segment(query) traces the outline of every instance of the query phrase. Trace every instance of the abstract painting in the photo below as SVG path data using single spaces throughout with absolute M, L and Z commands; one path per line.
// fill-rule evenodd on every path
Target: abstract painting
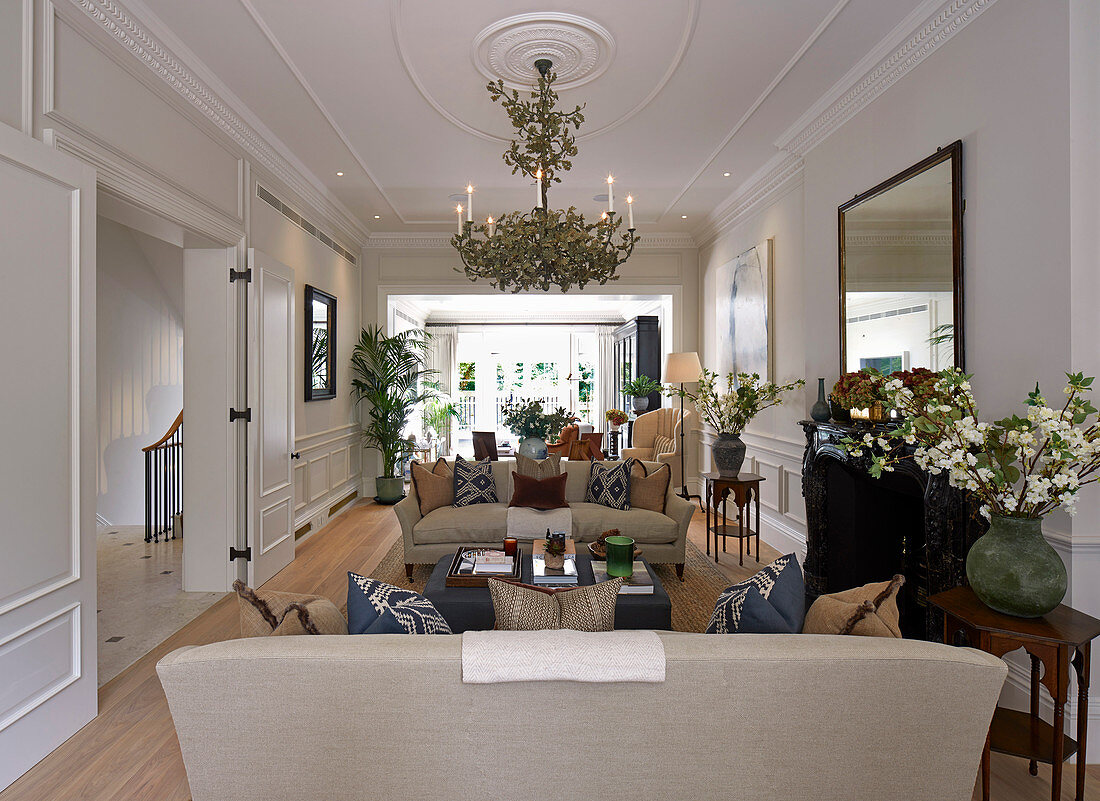
M 718 269 L 716 273 L 718 371 L 720 375 L 729 372 L 757 373 L 766 380 L 773 380 L 771 337 L 771 276 L 772 240 L 768 239 L 746 251 Z

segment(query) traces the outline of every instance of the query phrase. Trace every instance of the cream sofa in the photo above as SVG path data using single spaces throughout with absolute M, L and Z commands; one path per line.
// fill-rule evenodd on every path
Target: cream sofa
M 414 486 L 409 495 L 394 507 L 401 526 L 404 544 L 406 570 L 411 578 L 414 564 L 430 564 L 466 545 L 499 547 L 507 530 L 507 511 L 512 492 L 512 473 L 516 468 L 515 459 L 493 461 L 493 472 L 500 503 L 475 505 L 461 508 L 443 507 L 421 516 Z M 584 502 L 590 468 L 590 462 L 561 460 L 562 471 L 567 474 L 566 495 L 572 514 L 572 536 L 577 543 L 591 543 L 605 530 L 617 528 L 625 535 L 633 537 L 642 549 L 648 562 L 675 564 L 678 575 L 682 577 L 687 533 L 694 506 L 677 495 L 671 481 L 666 497 L 665 514 L 634 508 L 624 511 Z M 649 469 L 657 467 L 656 463 L 646 463 Z
M 659 633 L 666 652 L 664 683 L 523 682 L 479 685 L 462 683 L 462 635 L 297 636 L 237 640 L 175 650 L 156 666 L 174 721 L 194 801 L 327 801 L 331 799 L 527 799 L 665 801 L 669 799 L 813 799 L 817 801 L 960 801 L 970 799 L 989 722 L 1007 671 L 1003 662 L 981 652 L 918 641 L 813 635 L 709 635 Z

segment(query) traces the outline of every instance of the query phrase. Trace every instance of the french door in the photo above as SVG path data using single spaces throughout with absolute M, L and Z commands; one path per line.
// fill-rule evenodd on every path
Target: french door
M 0 718 L 0 791 L 88 722 L 97 714 L 95 531 L 95 394 L 95 171 L 8 126 L 0 125 L 0 366 L 8 385 L 0 397 L 4 452 L 0 465 Z

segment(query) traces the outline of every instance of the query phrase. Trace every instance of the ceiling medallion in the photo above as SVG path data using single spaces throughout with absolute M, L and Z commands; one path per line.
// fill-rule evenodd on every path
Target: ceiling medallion
M 466 186 L 467 206 L 457 205 L 458 233 L 450 240 L 460 255 L 470 281 L 485 279 L 501 291 L 548 290 L 554 284 L 565 292 L 575 285 L 582 290 L 590 281 L 602 284 L 618 278 L 617 266 L 629 258 L 637 241 L 633 219 L 632 197 L 627 195 L 628 225 L 617 244 L 613 239 L 624 222 L 614 211 L 614 177 L 607 175 L 607 209 L 598 221 L 589 224 L 574 206 L 564 211 L 549 209 L 547 198 L 549 183 L 562 181 L 558 174 L 569 170 L 578 151 L 571 129 L 578 130 L 584 119 L 581 105 L 569 113 L 557 109 L 557 94 L 551 88 L 557 77 L 549 60 L 537 60 L 538 84 L 529 101 L 522 101 L 517 90 L 507 91 L 503 79 L 487 85 L 492 100 L 502 104 L 519 136 L 502 156 L 513 172 L 532 177 L 536 186 L 536 205 L 530 212 L 508 212 L 495 221 L 489 216 L 484 224 L 474 224 L 472 207 L 473 185 Z
M 608 68 L 615 54 L 615 43 L 609 31 L 594 21 L 572 14 L 547 12 L 511 16 L 492 24 L 481 31 L 473 42 L 473 61 L 478 70 L 491 81 L 503 80 L 506 88 L 524 90 L 540 78 L 534 63 L 545 58 L 554 64 L 558 90 L 575 88 L 597 78 Z

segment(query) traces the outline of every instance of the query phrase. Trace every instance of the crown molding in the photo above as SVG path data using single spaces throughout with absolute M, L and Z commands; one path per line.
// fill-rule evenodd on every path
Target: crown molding
M 339 201 L 331 197 L 321 181 L 293 156 L 290 152 L 224 84 L 156 18 L 151 11 L 135 0 L 134 5 L 141 9 L 141 18 L 115 0 L 71 0 L 74 5 L 230 138 L 260 165 L 316 209 L 356 245 L 360 245 L 370 236 L 367 227 Z
M 860 111 L 996 2 L 996 0 L 926 0 L 887 35 L 867 56 L 862 59 L 774 142 L 777 147 L 801 158 L 836 131 Z
M 377 232 L 371 234 L 362 247 L 369 249 L 430 249 L 451 248 L 451 233 L 395 233 Z M 640 249 L 693 249 L 697 247 L 695 240 L 690 234 L 671 232 L 663 233 L 640 234 L 636 247 Z
M 800 157 L 786 153 L 779 153 L 774 156 L 746 181 L 720 206 L 709 216 L 699 237 L 700 246 L 708 245 L 724 232 L 735 226 L 752 213 L 762 204 L 801 181 L 804 162 Z

